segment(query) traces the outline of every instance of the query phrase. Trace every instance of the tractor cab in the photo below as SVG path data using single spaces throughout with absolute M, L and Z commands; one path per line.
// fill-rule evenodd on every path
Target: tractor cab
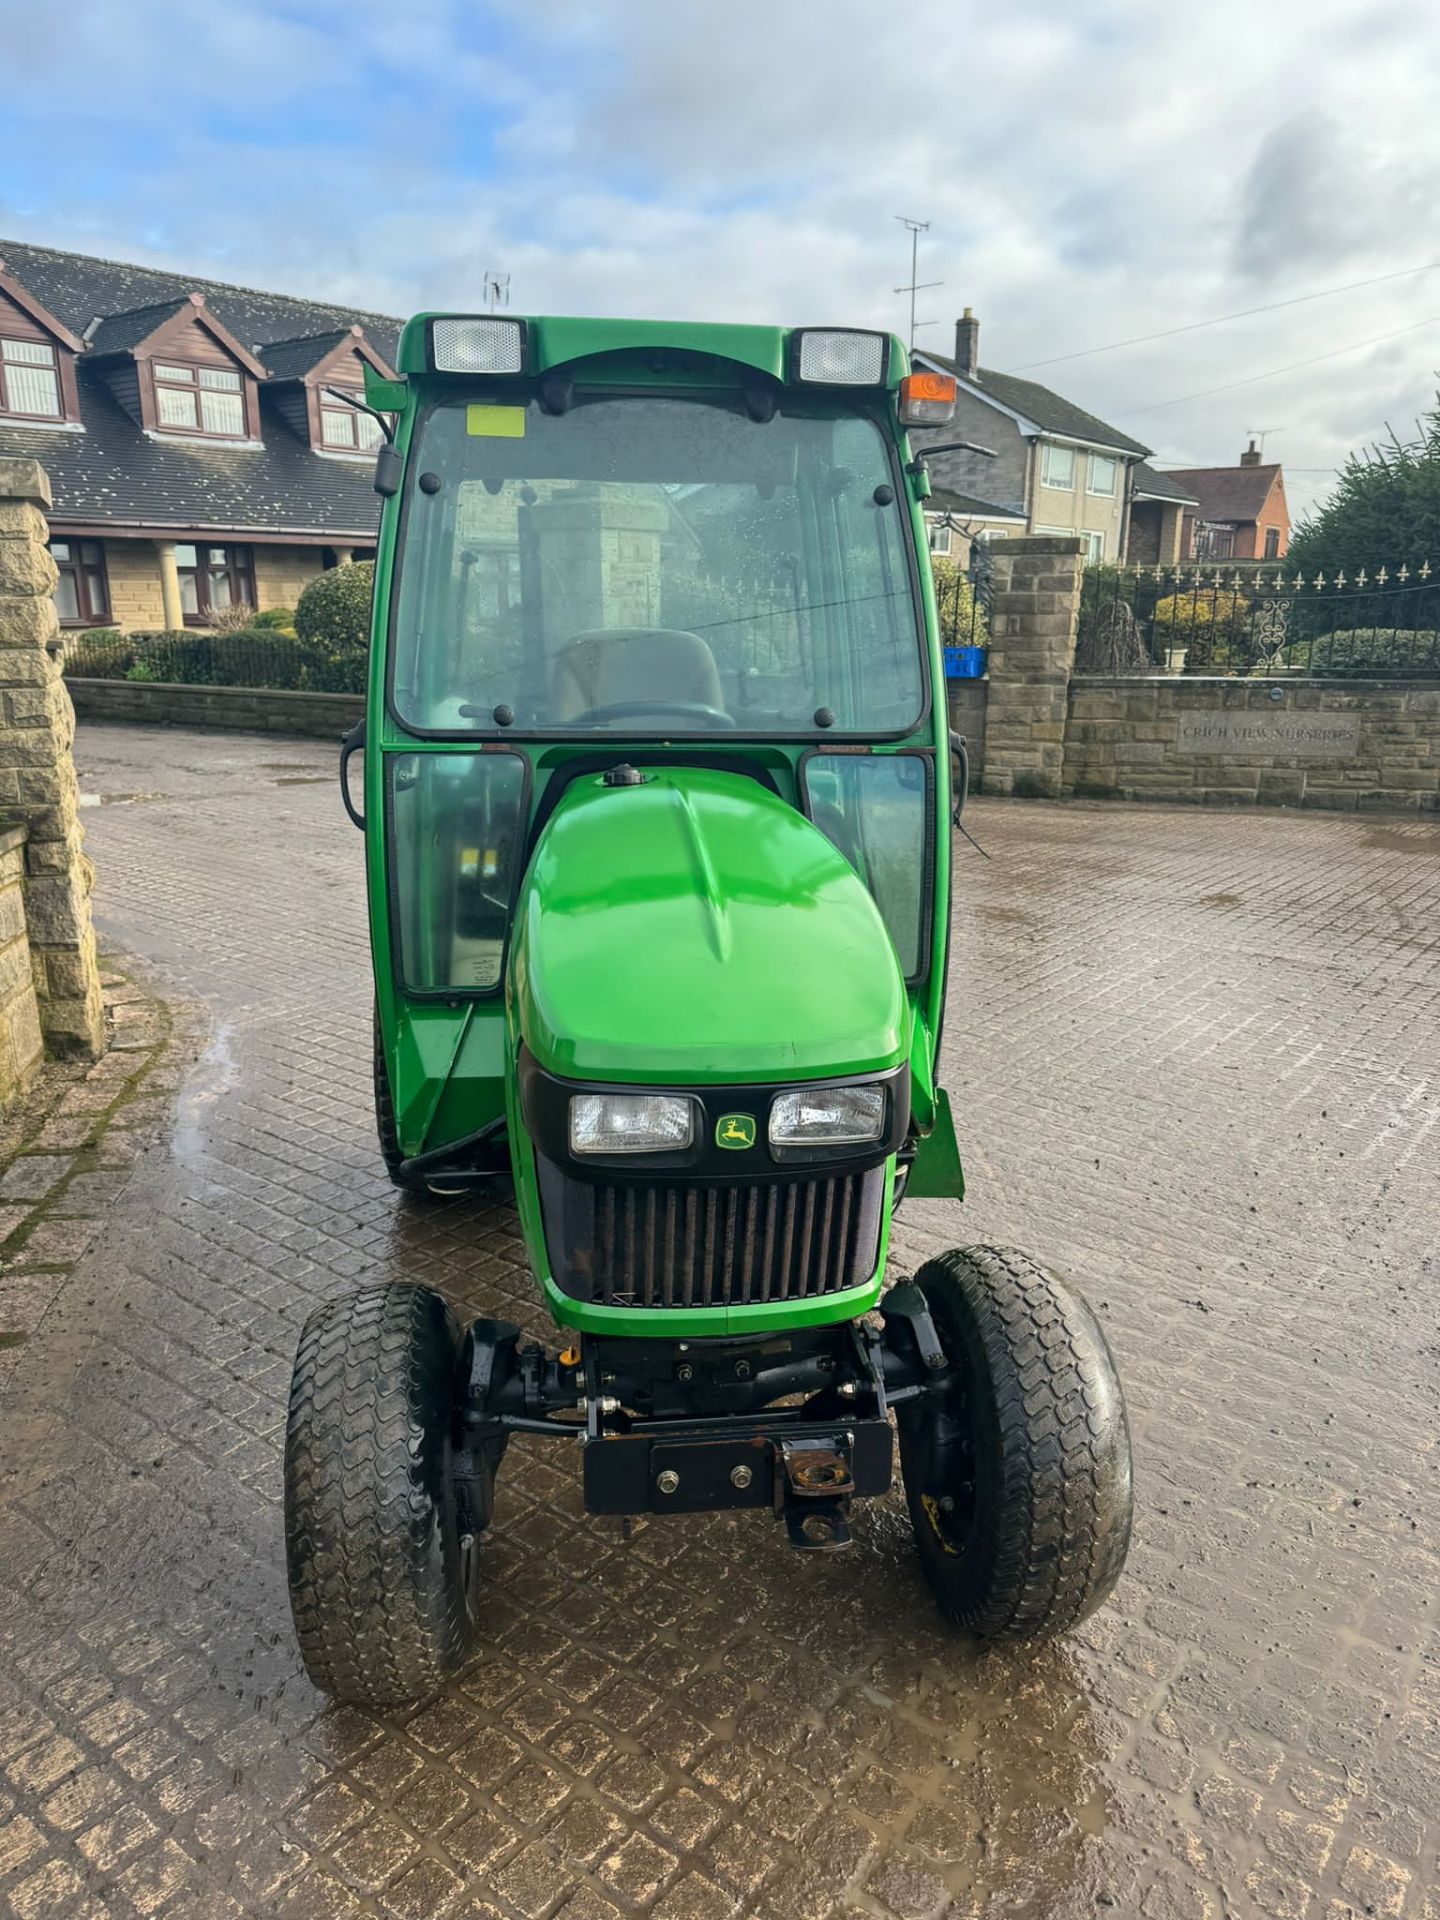
M 854 330 L 425 314 L 405 327 L 394 382 L 368 376 L 368 402 L 394 429 L 376 464 L 382 511 L 366 716 L 341 755 L 363 754 L 365 838 L 375 985 L 375 1094 L 380 1146 L 391 1181 L 416 1200 L 512 1186 L 534 1279 L 567 1343 L 552 1354 L 497 1319 L 462 1326 L 426 1289 L 384 1285 L 317 1309 L 297 1357 L 286 1480 L 292 1605 L 311 1677 L 334 1694 L 375 1704 L 434 1690 L 480 1629 L 480 1550 L 501 1455 L 516 1432 L 578 1443 L 586 1507 L 615 1515 L 768 1507 L 804 1550 L 847 1545 L 851 1501 L 889 1489 L 895 1419 L 922 1562 L 947 1612 L 979 1633 L 1049 1633 L 1096 1605 L 1118 1573 L 1128 1535 L 1129 1442 L 1104 1340 L 1084 1304 L 1022 1256 L 970 1248 L 885 1291 L 889 1220 L 904 1193 L 959 1200 L 964 1184 L 938 1061 L 949 930 L 951 813 L 964 803 L 963 746 L 949 735 L 922 510 L 929 483 L 906 433 L 951 417 L 956 381 L 912 366 L 894 336 Z M 1104 1390 L 1105 1408 L 1068 1445 L 1005 1465 L 1022 1440 L 1009 1399 L 1037 1352 L 1055 1358 L 1057 1391 Z M 1015 1508 L 1018 1487 L 1069 1494 L 1104 1478 L 1076 1528 L 1106 1530 L 1088 1559 L 1052 1558 L 1053 1536 Z M 376 1403 L 366 1464 L 354 1452 L 354 1396 L 368 1380 Z M 350 1588 L 374 1575 L 385 1604 Z

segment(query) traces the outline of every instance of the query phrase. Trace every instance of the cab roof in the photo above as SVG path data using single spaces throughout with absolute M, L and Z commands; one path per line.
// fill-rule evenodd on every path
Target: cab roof
M 751 368 L 783 382 L 789 377 L 791 339 L 804 330 L 747 324 L 558 316 L 471 315 L 427 312 L 413 317 L 403 328 L 396 357 L 397 370 L 404 376 L 429 373 L 428 344 L 430 323 L 437 319 L 518 319 L 528 332 L 528 375 L 533 376 L 597 355 L 649 350 L 668 350 L 702 354 Z M 893 389 L 909 368 L 909 354 L 897 335 L 889 334 L 885 386 Z M 835 329 L 874 333 L 874 329 Z

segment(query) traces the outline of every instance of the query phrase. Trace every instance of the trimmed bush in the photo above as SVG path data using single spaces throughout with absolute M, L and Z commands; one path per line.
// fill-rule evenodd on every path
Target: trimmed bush
M 1421 629 L 1363 628 L 1339 630 L 1314 638 L 1305 670 L 1318 676 L 1345 677 L 1381 677 L 1407 673 L 1440 674 L 1440 632 Z
M 1151 617 L 1156 651 L 1184 649 L 1186 673 L 1250 669 L 1258 658 L 1259 648 L 1251 633 L 1249 601 L 1241 594 L 1217 588 L 1196 588 L 1159 599 Z
M 367 655 L 369 642 L 374 575 L 372 562 L 356 562 L 321 573 L 304 588 L 295 611 L 294 622 L 297 639 L 329 656 Z
M 298 637 L 295 622 L 295 610 L 288 608 L 273 608 L 253 614 L 246 624 L 248 630 L 278 632 L 292 638 Z

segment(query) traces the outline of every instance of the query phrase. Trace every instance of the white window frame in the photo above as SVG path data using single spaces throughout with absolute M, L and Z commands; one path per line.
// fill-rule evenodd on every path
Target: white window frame
M 58 353 L 53 344 L 5 336 L 0 341 L 0 415 L 13 420 L 52 422 L 63 421 L 65 404 Z M 39 411 L 24 409 L 15 404 L 14 392 L 27 377 L 49 380 L 54 405 Z
M 1079 534 L 1087 549 L 1083 557 L 1087 564 L 1102 564 L 1105 559 L 1105 535 L 1103 531 L 1095 529 L 1082 529 Z
M 357 406 L 347 406 L 327 396 L 323 387 L 319 396 L 320 430 L 320 445 L 323 450 L 330 452 L 368 454 L 379 446 L 384 437 L 378 422 L 369 414 L 360 410 L 364 403 L 363 389 L 342 387 L 336 382 L 335 391 L 352 393 Z M 341 438 L 330 438 L 332 431 L 341 431 Z
M 1113 456 L 1092 452 L 1087 456 L 1087 492 L 1098 497 L 1115 498 L 1118 491 L 1120 461 Z M 1110 486 L 1103 487 L 1096 484 L 1097 467 L 1104 467 L 1109 469 Z
M 1044 526 L 1038 525 L 1034 529 L 1035 536 L 1074 538 L 1076 533 L 1075 527 Z
M 242 442 L 247 438 L 247 408 L 244 376 L 238 368 L 220 368 L 196 362 L 157 359 L 151 363 L 150 374 L 155 400 L 155 423 L 157 432 Z M 170 395 L 172 414 L 179 400 L 189 397 L 191 419 L 165 418 L 166 396 Z M 238 412 L 238 425 L 232 427 L 215 423 L 222 409 L 231 403 Z
M 1049 441 L 1041 441 L 1041 454 L 1040 485 L 1051 490 L 1073 492 L 1075 485 L 1075 470 L 1076 450 L 1072 447 Z M 1053 478 L 1050 471 L 1052 458 L 1059 459 L 1063 457 L 1068 463 L 1068 477 L 1062 480 Z
M 932 555 L 939 557 L 948 557 L 952 554 L 953 540 L 953 530 L 945 520 L 938 517 L 926 517 L 926 526 L 927 548 Z

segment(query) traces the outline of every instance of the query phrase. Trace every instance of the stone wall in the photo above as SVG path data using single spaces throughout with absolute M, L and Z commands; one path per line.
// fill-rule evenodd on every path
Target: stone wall
M 6 1112 L 31 1084 L 43 1060 L 43 1040 L 25 914 L 23 888 L 26 833 L 24 827 L 11 827 L 0 832 L 0 1113 Z
M 92 874 L 82 849 L 77 786 L 72 756 L 74 713 L 60 673 L 58 619 L 52 598 L 57 580 L 43 509 L 51 505 L 48 478 L 36 460 L 0 458 L 0 763 L 0 827 L 25 826 L 24 901 L 42 1031 L 51 1050 L 97 1054 L 103 1045 L 103 1015 L 89 896 Z
M 111 608 L 111 620 L 99 624 L 114 626 L 122 631 L 159 631 L 166 625 L 157 549 L 153 541 L 111 539 L 104 544 Z
M 988 685 L 984 678 L 948 680 L 945 684 L 950 728 L 965 738 L 971 768 L 972 786 L 978 792 L 984 767 Z
M 220 688 L 161 683 L 135 683 L 77 678 L 66 681 L 79 719 L 114 720 L 153 725 L 177 725 L 254 732 L 270 732 L 334 740 L 354 725 L 364 712 L 364 695 L 314 693 L 284 690 Z
M 323 549 L 289 546 L 257 545 L 252 549 L 257 609 L 263 611 L 278 607 L 294 609 L 305 586 L 323 570 Z
M 1440 684 L 1287 679 L 1277 681 L 1185 676 L 1143 679 L 1083 678 L 1070 683 L 1062 790 L 1077 796 L 1175 801 L 1221 805 L 1260 803 L 1392 812 L 1440 810 Z

